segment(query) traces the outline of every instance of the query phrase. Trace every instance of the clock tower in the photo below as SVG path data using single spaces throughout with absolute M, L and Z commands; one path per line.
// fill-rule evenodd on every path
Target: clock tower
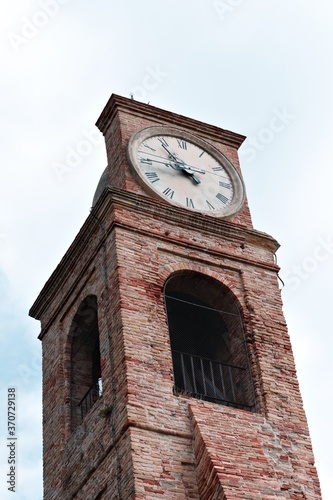
M 96 123 L 106 140 L 108 164 L 97 187 L 91 212 L 70 247 L 31 308 L 30 315 L 40 321 L 43 353 L 43 420 L 44 500 L 62 499 L 125 500 L 154 499 L 181 500 L 320 499 L 321 495 L 306 418 L 298 385 L 291 345 L 282 310 L 275 253 L 279 245 L 272 237 L 253 228 L 237 154 L 244 136 L 113 94 Z

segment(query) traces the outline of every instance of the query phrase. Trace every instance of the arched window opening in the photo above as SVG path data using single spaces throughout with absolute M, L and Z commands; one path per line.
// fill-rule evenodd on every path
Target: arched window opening
M 198 398 L 222 404 L 254 411 L 255 405 L 253 384 L 251 375 L 242 319 L 233 295 L 227 287 L 212 279 L 197 273 L 187 272 L 172 276 L 166 283 L 164 292 L 172 354 L 174 381 L 174 391 L 179 392 L 184 392 Z
M 91 295 L 83 300 L 73 320 L 71 331 L 72 340 L 71 347 L 71 383 L 70 387 L 71 393 L 71 429 L 74 430 L 79 424 L 101 394 L 102 390 L 100 352 L 97 307 L 97 300 L 95 296 Z

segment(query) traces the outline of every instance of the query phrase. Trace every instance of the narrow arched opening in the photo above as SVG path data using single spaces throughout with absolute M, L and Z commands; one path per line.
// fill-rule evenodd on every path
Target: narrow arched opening
M 71 430 L 75 429 L 83 419 L 85 415 L 95 403 L 102 391 L 101 373 L 100 350 L 97 309 L 97 298 L 93 295 L 88 295 L 82 302 L 73 320 L 70 333 L 71 337 L 71 364 L 70 368 L 71 378 L 70 382 L 71 402 Z

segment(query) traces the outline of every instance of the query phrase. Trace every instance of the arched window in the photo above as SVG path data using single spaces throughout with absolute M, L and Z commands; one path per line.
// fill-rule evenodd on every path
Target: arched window
M 97 300 L 95 296 L 89 295 L 82 302 L 74 318 L 71 329 L 71 379 L 70 383 L 71 399 L 71 429 L 74 430 L 84 417 L 98 398 L 101 393 L 101 374 L 100 351 L 97 310 Z
M 164 293 L 172 353 L 174 380 L 174 388 L 176 392 L 184 392 L 198 398 L 222 404 L 250 410 L 254 410 L 255 406 L 254 392 L 242 320 L 235 298 L 229 289 L 214 279 L 192 272 L 183 272 L 170 277 L 166 283 Z

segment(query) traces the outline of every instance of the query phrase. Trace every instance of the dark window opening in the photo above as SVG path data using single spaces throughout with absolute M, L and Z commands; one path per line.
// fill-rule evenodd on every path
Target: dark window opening
M 253 385 L 250 370 L 242 319 L 235 300 L 231 292 L 224 286 L 215 280 L 196 273 L 187 272 L 175 275 L 168 280 L 165 287 L 165 299 L 172 354 L 174 381 L 174 388 L 176 392 L 184 392 L 194 397 L 222 404 L 250 410 L 254 409 L 255 403 Z
M 71 429 L 74 430 L 102 393 L 100 351 L 97 310 L 97 300 L 95 296 L 88 296 L 81 304 L 73 320 L 71 331 L 72 340 L 71 347 Z

